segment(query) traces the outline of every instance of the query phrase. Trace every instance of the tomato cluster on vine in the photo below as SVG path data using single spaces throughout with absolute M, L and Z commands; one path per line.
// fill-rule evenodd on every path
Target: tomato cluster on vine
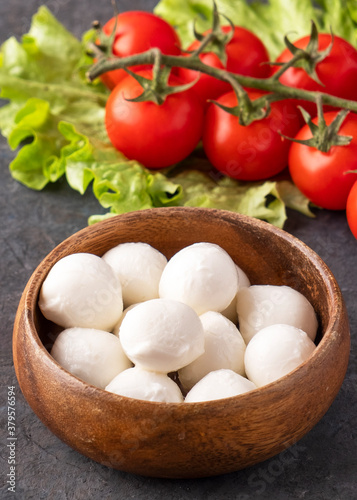
M 244 181 L 256 181 L 270 178 L 288 168 L 292 179 L 301 192 L 315 204 L 323 208 L 337 210 L 346 209 L 347 199 L 353 185 L 357 180 L 357 114 L 350 113 L 335 133 L 350 136 L 349 144 L 332 143 L 328 150 L 320 150 L 308 143 L 312 136 L 312 126 L 305 124 L 299 106 L 303 107 L 313 117 L 319 112 L 312 101 L 289 99 L 271 100 L 266 116 L 243 125 L 231 110 L 237 108 L 240 99 L 230 82 L 186 67 L 173 67 L 167 79 L 167 87 L 177 87 L 180 91 L 168 91 L 161 103 L 153 98 L 141 101 L 140 96 L 145 88 L 136 75 L 148 82 L 155 80 L 155 72 L 151 64 L 130 67 L 129 75 L 123 68 L 101 74 L 102 81 L 112 90 L 106 105 L 106 127 L 109 138 L 113 145 L 127 157 L 140 162 L 149 169 L 159 169 L 171 166 L 188 157 L 201 141 L 208 159 L 215 168 L 227 176 Z M 206 51 L 200 49 L 200 41 L 196 40 L 187 50 L 183 50 L 174 28 L 156 15 L 145 12 L 134 11 L 120 14 L 109 21 L 102 29 L 105 34 L 112 37 L 112 52 L 114 56 L 124 57 L 145 52 L 154 47 L 163 54 L 189 56 L 195 53 L 206 66 L 224 69 L 231 73 L 250 76 L 261 79 L 271 79 L 281 65 L 292 59 L 295 52 L 286 48 L 272 65 L 266 48 L 257 35 L 239 26 L 225 26 L 221 27 L 222 39 L 226 37 L 223 56 L 211 43 Z M 317 60 L 312 76 L 302 64 L 290 67 L 278 75 L 279 82 L 285 86 L 325 93 L 351 100 L 357 101 L 357 50 L 345 40 L 331 34 L 318 34 L 316 49 L 325 55 Z M 326 127 L 334 120 L 338 111 L 330 106 L 322 109 Z M 356 236 L 356 227 L 350 221 L 357 218 L 356 201 L 349 203 L 349 222 L 352 230 Z M 249 100 L 253 102 L 265 93 L 254 89 L 244 89 Z M 304 37 L 294 42 L 295 49 L 306 49 L 312 38 Z M 319 127 L 316 117 L 312 123 Z

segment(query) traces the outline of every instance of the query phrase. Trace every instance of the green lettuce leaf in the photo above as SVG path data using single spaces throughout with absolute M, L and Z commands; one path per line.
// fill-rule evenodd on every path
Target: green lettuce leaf
M 315 217 L 315 215 L 312 211 L 310 207 L 310 202 L 299 190 L 291 181 L 286 180 L 282 180 L 277 183 L 277 189 L 279 196 L 283 201 L 286 207 L 297 211 L 311 218 Z
M 317 12 L 320 16 L 320 24 L 326 32 L 332 30 L 334 34 L 338 35 L 347 40 L 355 47 L 357 47 L 357 4 L 356 0 L 317 0 L 317 3 L 320 7 L 320 12 L 318 9 Z
M 50 114 L 49 102 L 36 98 L 30 98 L 23 107 L 16 113 L 14 121 L 14 126 L 8 136 L 8 141 L 9 145 L 12 149 L 16 149 L 25 139 L 31 139 L 31 142 L 20 149 L 16 157 L 10 165 L 10 170 L 14 178 L 33 189 L 40 190 L 49 182 L 54 182 L 60 178 L 64 173 L 64 169 L 59 169 L 59 165 L 56 156 L 66 141 L 58 141 L 57 123 Z
M 21 43 L 12 37 L 2 45 L 0 56 L 0 97 L 8 101 L 0 109 L 0 128 L 10 147 L 17 153 L 10 165 L 10 172 L 15 179 L 32 189 L 40 190 L 64 176 L 71 187 L 83 195 L 90 186 L 100 205 L 109 211 L 103 215 L 94 215 L 89 218 L 89 224 L 121 213 L 155 207 L 184 205 L 227 209 L 260 218 L 282 227 L 286 218 L 286 207 L 289 206 L 310 216 L 307 199 L 295 191 L 293 185 L 284 186 L 279 182 L 242 183 L 223 177 L 215 171 L 206 159 L 199 158 L 199 149 L 181 165 L 158 172 L 148 170 L 138 162 L 128 160 L 109 143 L 104 124 L 105 104 L 110 92 L 98 81 L 89 84 L 85 78 L 85 73 L 92 60 L 86 53 L 85 44 L 94 38 L 93 31 L 85 32 L 82 41 L 78 40 L 61 25 L 44 6 L 34 15 L 29 33 L 23 36 Z M 161 1 L 162 7 L 172 4 L 172 12 L 182 28 L 189 25 L 191 14 L 210 16 L 211 2 L 177 2 Z M 249 8 L 241 2 L 241 12 L 263 29 L 264 21 L 259 19 L 258 8 Z M 227 15 L 235 10 L 228 3 Z
M 30 32 L 23 37 L 21 44 L 12 37 L 2 45 L 0 76 L 1 97 L 11 101 L 0 109 L 0 128 L 12 149 L 19 149 L 17 155 L 10 165 L 10 170 L 14 178 L 32 189 L 41 190 L 50 182 L 54 182 L 64 175 L 72 188 L 83 194 L 93 181 L 93 191 L 101 205 L 116 213 L 174 203 L 181 189 L 161 174 L 153 175 L 139 163 L 129 161 L 109 144 L 104 124 L 104 114 L 108 91 L 97 82 L 89 85 L 83 78 L 85 65 L 91 63 L 85 55 L 82 44 L 57 21 L 45 7 L 41 7 L 33 18 Z M 86 42 L 91 37 L 88 32 L 85 36 Z
M 272 59 L 275 59 L 284 48 L 284 37 L 287 33 L 292 40 L 310 34 L 311 20 L 314 20 L 322 31 L 330 31 L 330 26 L 334 33 L 346 39 L 356 46 L 356 25 L 353 19 L 357 9 L 354 0 L 320 0 L 317 7 L 312 0 L 270 0 L 266 2 L 256 1 L 248 4 L 246 0 L 216 0 L 218 10 L 230 19 L 234 24 L 242 26 L 250 30 L 259 36 L 265 45 Z M 185 48 L 194 40 L 193 28 L 195 18 L 197 30 L 202 31 L 211 27 L 212 17 L 212 0 L 161 0 L 153 11 L 176 27 Z M 227 24 L 223 19 L 222 24 Z M 350 12 L 350 16 L 345 13 Z
M 153 174 L 136 161 L 129 161 L 109 145 L 103 143 L 101 148 L 98 143 L 94 148 L 89 139 L 76 131 L 72 124 L 62 121 L 59 125 L 60 132 L 71 143 L 63 148 L 61 159 L 65 164 L 65 171 L 67 180 L 70 186 L 83 194 L 93 180 L 93 193 L 104 208 L 109 208 L 113 215 L 135 210 L 178 204 L 183 192 L 180 187 L 160 173 Z
M 213 208 L 224 209 L 248 215 L 265 220 L 279 227 L 283 227 L 286 217 L 285 206 L 276 187 L 276 183 L 268 181 L 260 183 L 244 183 L 225 177 L 215 181 L 211 179 L 204 173 L 196 170 L 180 173 L 176 178 L 182 186 L 184 194 L 182 201 L 183 206 L 195 206 L 207 208 Z

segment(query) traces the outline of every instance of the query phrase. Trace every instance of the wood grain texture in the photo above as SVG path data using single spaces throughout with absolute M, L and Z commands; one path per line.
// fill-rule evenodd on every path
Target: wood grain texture
M 309 431 L 323 416 L 339 391 L 347 368 L 350 345 L 348 318 L 340 290 L 331 272 L 320 258 L 300 241 L 288 234 L 266 223 L 225 211 L 178 207 L 147 210 L 114 217 L 78 232 L 56 247 L 35 270 L 24 291 L 19 305 L 14 327 L 13 350 L 15 367 L 21 390 L 34 412 L 59 438 L 81 453 L 105 465 L 122 470 L 155 477 L 201 477 L 230 472 L 261 462 L 289 447 Z M 267 386 L 236 397 L 206 403 L 176 404 L 146 402 L 115 395 L 88 385 L 65 371 L 53 360 L 48 351 L 59 331 L 41 316 L 37 304 L 39 290 L 46 275 L 55 262 L 66 255 L 76 252 L 89 252 L 101 255 L 116 244 L 129 241 L 141 241 L 151 244 L 169 258 L 181 248 L 200 240 L 220 244 L 248 275 L 254 284 L 286 284 L 302 292 L 311 302 L 317 313 L 320 325 L 318 346 L 311 358 L 292 373 Z

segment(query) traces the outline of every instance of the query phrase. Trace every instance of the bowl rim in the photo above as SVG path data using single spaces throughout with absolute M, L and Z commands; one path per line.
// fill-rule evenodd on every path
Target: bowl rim
M 295 236 L 267 222 L 241 214 L 225 210 L 191 207 L 160 207 L 116 215 L 84 228 L 74 233 L 53 248 L 36 267 L 27 283 L 24 293 L 24 301 L 25 321 L 32 334 L 32 340 L 36 343 L 37 347 L 50 363 L 82 391 L 90 386 L 92 392 L 98 394 L 98 398 L 110 398 L 113 402 L 125 404 L 138 404 L 150 407 L 162 407 L 169 408 L 173 411 L 192 414 L 193 408 L 198 411 L 212 410 L 213 406 L 219 407 L 233 401 L 240 401 L 243 405 L 246 400 L 259 399 L 261 394 L 273 394 L 280 391 L 288 379 L 297 374 L 303 375 L 312 363 L 317 363 L 322 360 L 326 352 L 332 348 L 337 339 L 338 335 L 349 335 L 349 331 L 339 333 L 335 331 L 334 326 L 338 317 L 342 312 L 344 305 L 343 296 L 335 278 L 328 266 L 318 254 Z M 62 253 L 67 249 L 72 240 L 90 234 L 94 228 L 104 230 L 111 227 L 115 221 L 139 215 L 179 213 L 184 211 L 194 213 L 204 212 L 216 216 L 223 216 L 229 221 L 236 219 L 248 224 L 252 224 L 265 231 L 269 231 L 282 238 L 300 252 L 305 254 L 323 278 L 323 282 L 332 300 L 333 308 L 322 337 L 311 355 L 302 363 L 292 371 L 274 381 L 245 393 L 225 398 L 213 400 L 187 403 L 149 401 L 118 395 L 97 387 L 84 381 L 66 370 L 53 358 L 43 343 L 37 331 L 34 318 L 41 286 L 52 265 L 63 257 Z

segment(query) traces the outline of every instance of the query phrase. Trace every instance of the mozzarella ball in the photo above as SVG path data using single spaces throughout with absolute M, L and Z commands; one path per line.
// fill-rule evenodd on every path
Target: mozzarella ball
M 100 330 L 83 328 L 70 328 L 62 331 L 56 339 L 51 350 L 51 355 L 61 366 L 74 375 L 86 382 L 100 388 L 104 388 L 118 373 L 131 367 L 132 365 L 122 349 L 119 339 L 112 334 L 108 332 Z
M 234 323 L 238 323 L 237 306 L 237 294 L 235 296 L 227 308 L 220 312 L 231 321 Z M 236 265 L 236 269 L 238 274 L 238 290 L 242 288 L 250 286 L 250 281 L 248 277 L 244 271 L 240 267 Z
M 238 279 L 239 289 L 249 287 L 251 284 L 249 279 L 246 273 L 237 265 L 236 264 L 236 268 L 238 275 Z
M 137 304 L 131 304 L 133 305 L 129 306 L 125 309 L 124 310 L 121 316 L 118 321 L 114 327 L 112 331 L 112 333 L 118 337 L 119 337 L 119 333 L 121 325 L 127 313 L 134 308 Z
M 198 316 L 192 308 L 185 304 L 177 301 L 166 299 L 153 299 L 137 305 L 127 313 L 121 325 L 119 335 L 124 350 L 131 361 L 136 365 L 148 370 L 166 373 L 173 372 L 190 363 L 204 352 L 204 332 L 202 324 Z
M 165 374 L 148 371 L 138 367 L 133 367 L 122 372 L 118 375 L 107 385 L 106 390 L 119 395 L 142 400 L 162 402 L 179 403 L 183 401 L 183 396 L 177 384 Z
M 111 267 L 98 256 L 87 253 L 76 253 L 65 257 L 60 260 L 52 267 L 41 288 L 39 302 L 39 306 L 44 316 L 53 322 L 65 328 L 76 327 L 90 328 L 111 331 L 122 314 L 123 306 L 121 286 Z
M 177 300 L 187 304 L 191 307 L 200 315 L 210 310 L 219 312 L 225 309 L 236 295 L 238 288 L 238 278 L 234 262 L 225 250 L 215 244 L 203 242 L 194 244 L 184 248 L 175 254 L 168 262 L 162 274 L 159 286 L 159 294 L 161 298 Z
M 254 285 L 247 288 L 239 289 L 237 296 L 237 311 L 240 331 L 247 345 L 258 331 L 268 326 L 275 324 L 288 324 L 301 329 L 306 332 L 313 342 L 317 332 L 318 324 L 315 312 L 309 301 L 299 292 L 288 286 L 260 285 Z
M 258 332 L 252 339 L 246 348 L 245 357 L 245 368 L 248 379 L 254 382 L 258 388 L 282 377 L 293 370 L 307 359 L 315 349 L 315 345 L 305 332 L 291 325 L 279 324 L 275 324 L 267 327 Z
M 139 242 L 121 243 L 107 252 L 101 257 L 112 267 L 122 286 L 124 306 L 127 307 L 132 304 L 148 300 L 159 297 L 158 287 L 162 272 L 167 262 L 166 257 L 157 250 L 148 244 Z
M 228 369 L 220 369 L 209 373 L 192 388 L 186 396 L 185 401 L 186 403 L 216 400 L 239 395 L 255 389 L 256 387 L 254 383 L 244 377 L 233 371 Z
M 232 370 L 242 375 L 245 375 L 244 366 L 244 355 L 246 346 L 240 332 L 234 324 L 220 313 L 209 311 L 200 316 L 204 331 L 205 339 L 205 352 L 199 357 L 189 364 L 185 366 L 178 372 L 180 381 L 183 387 L 187 390 L 191 389 L 197 382 L 210 372 L 223 368 Z

